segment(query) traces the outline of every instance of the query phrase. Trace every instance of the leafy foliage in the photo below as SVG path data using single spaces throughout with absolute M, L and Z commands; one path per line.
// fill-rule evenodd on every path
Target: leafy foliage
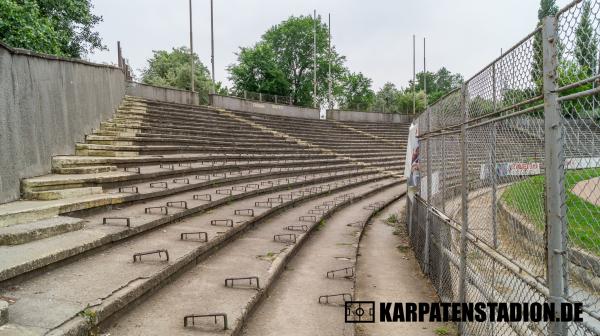
M 191 65 L 190 54 L 190 50 L 184 46 L 179 48 L 173 48 L 171 52 L 161 50 L 157 51 L 153 51 L 153 57 L 148 62 L 148 67 L 143 70 L 142 75 L 142 82 L 146 84 L 180 89 L 185 90 L 191 90 L 191 74 L 190 69 Z M 194 81 L 195 89 L 199 94 L 201 98 L 201 103 L 208 103 L 208 95 L 211 89 L 212 82 L 208 68 L 201 62 L 197 54 L 193 53 L 193 57 L 195 62 L 195 76 Z M 222 93 L 226 92 L 226 88 L 221 88 L 221 84 L 217 82 L 217 93 Z
M 71 57 L 79 58 L 96 49 L 102 50 L 107 48 L 102 44 L 100 36 L 93 29 L 95 25 L 102 21 L 102 17 L 92 14 L 92 5 L 90 0 L 0 0 L 0 40 L 14 47 L 29 49 L 33 51 Z
M 238 57 L 237 63 L 229 66 L 230 79 L 234 84 L 234 91 L 251 91 L 292 97 L 295 104 L 309 106 L 313 105 L 313 77 L 315 69 L 313 63 L 313 32 L 315 21 L 311 16 L 292 16 L 281 23 L 270 28 L 253 47 L 241 48 Z M 319 16 L 316 23 L 317 93 L 316 101 L 321 104 L 327 100 L 328 88 L 328 63 L 329 59 L 328 42 L 328 28 Z M 336 86 L 344 78 L 349 78 L 343 65 L 345 58 L 340 56 L 334 48 L 331 55 L 331 68 L 332 78 Z M 337 87 L 334 92 L 344 92 L 341 88 Z
M 596 58 L 598 54 L 597 39 L 595 35 L 595 31 L 592 25 L 590 16 L 591 14 L 591 4 L 588 0 L 583 3 L 580 21 L 576 30 L 575 51 L 575 57 L 579 66 L 585 69 L 587 77 L 591 76 L 595 73 L 597 62 Z
M 542 36 L 541 31 L 534 35 L 533 54 L 534 52 L 531 74 L 533 81 L 538 87 L 538 92 L 541 92 L 541 88 L 543 69 L 543 59 Z M 543 18 L 549 16 L 557 14 L 559 9 L 556 4 L 556 0 L 540 0 L 540 6 L 538 10 L 538 22 L 537 26 L 541 26 Z
M 361 73 L 347 73 L 340 79 L 339 92 L 337 95 L 340 109 L 354 110 L 361 111 L 367 110 L 375 103 L 375 93 L 371 88 L 372 80 Z

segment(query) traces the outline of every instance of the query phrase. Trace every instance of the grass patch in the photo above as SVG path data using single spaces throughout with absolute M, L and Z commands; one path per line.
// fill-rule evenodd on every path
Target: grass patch
M 447 325 L 439 327 L 438 327 L 434 329 L 434 333 L 439 336 L 446 336 L 457 335 L 457 333 L 456 328 L 452 325 Z
M 316 230 L 318 231 L 322 230 L 325 226 L 326 225 L 326 221 L 325 220 L 321 220 L 317 226 Z
M 277 258 L 278 253 L 272 252 L 268 252 L 267 254 L 263 255 L 258 255 L 257 258 L 263 260 L 272 262 L 273 261 Z
M 398 223 L 398 218 L 397 214 L 390 214 L 386 220 L 384 221 L 389 225 L 394 225 Z
M 570 190 L 579 182 L 600 176 L 600 168 L 592 168 L 594 169 L 570 170 L 566 171 L 566 191 L 567 218 L 569 239 L 576 245 L 597 255 L 600 255 L 600 220 L 600 207 L 586 201 L 573 194 Z M 539 229 L 543 231 L 545 222 L 544 207 L 544 176 L 534 176 L 513 184 L 505 189 L 502 198 L 507 205 L 516 210 Z

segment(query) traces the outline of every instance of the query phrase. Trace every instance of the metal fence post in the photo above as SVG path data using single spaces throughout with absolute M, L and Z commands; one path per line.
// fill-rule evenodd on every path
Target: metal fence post
M 467 145 L 466 138 L 467 134 L 466 123 L 468 119 L 467 88 L 467 84 L 463 84 L 461 100 L 461 111 L 463 114 L 463 124 L 461 125 L 460 138 L 461 166 L 461 213 L 462 217 L 460 241 L 459 289 L 459 302 L 466 302 L 466 283 L 467 243 L 468 221 L 468 178 L 467 155 Z M 459 321 L 459 334 L 464 335 L 464 323 Z
M 490 140 L 491 144 L 490 163 L 490 175 L 492 187 L 492 209 L 491 207 L 492 215 L 492 236 L 493 247 L 497 249 L 497 231 L 498 227 L 497 216 L 497 180 L 496 157 L 496 151 L 497 131 L 496 122 L 491 123 L 492 130 Z M 493 109 L 494 113 L 498 109 L 497 104 L 496 67 L 496 63 L 494 63 L 492 67 L 492 82 L 493 104 Z
M 262 94 L 263 93 L 259 93 L 259 100 L 261 103 L 263 99 Z
M 446 150 L 445 135 L 441 135 L 441 156 L 442 172 L 442 176 L 440 180 L 441 198 L 441 208 L 444 213 L 445 213 L 446 207 L 445 209 L 446 189 L 447 188 L 446 181 Z
M 566 270 L 567 254 L 565 193 L 564 178 L 564 146 L 562 132 L 562 121 L 558 99 L 557 88 L 557 79 L 558 55 L 557 22 L 556 17 L 550 16 L 543 19 L 542 34 L 543 56 L 543 84 L 545 127 L 545 198 L 547 250 L 547 282 L 549 293 L 549 302 L 556 305 L 556 317 L 560 317 L 558 308 L 567 292 Z M 567 335 L 567 322 L 548 322 L 548 331 L 549 335 Z
M 429 262 L 430 244 L 431 225 L 432 201 L 432 186 L 433 182 L 432 173 L 431 146 L 431 138 L 429 135 L 426 141 L 427 184 L 427 201 L 425 231 L 425 237 L 423 253 L 423 259 L 424 273 L 429 275 L 430 261 Z M 427 133 L 431 132 L 431 110 L 426 111 L 427 121 Z
M 247 99 L 247 92 L 248 91 L 244 90 L 244 99 Z

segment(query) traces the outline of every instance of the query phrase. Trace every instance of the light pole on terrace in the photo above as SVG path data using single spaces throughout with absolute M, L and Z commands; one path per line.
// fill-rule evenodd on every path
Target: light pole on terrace
M 216 92 L 215 71 L 215 66 L 214 45 L 214 29 L 213 0 L 210 1 L 211 15 L 211 54 L 212 76 L 212 93 L 215 94 Z
M 193 35 L 192 14 L 192 0 L 189 0 L 189 25 L 190 45 L 190 49 L 191 81 L 191 91 L 194 92 L 195 90 L 195 73 L 194 75 L 195 69 L 194 55 L 193 46 Z

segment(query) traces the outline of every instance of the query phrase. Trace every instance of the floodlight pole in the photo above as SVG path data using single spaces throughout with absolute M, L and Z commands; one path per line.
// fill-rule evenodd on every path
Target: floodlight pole
M 328 17 L 329 42 L 329 53 L 328 57 L 329 61 L 328 68 L 328 91 L 329 105 L 329 109 L 333 109 L 332 87 L 332 81 L 331 66 L 332 58 L 331 37 L 331 14 L 329 14 Z
M 424 96 L 425 102 L 424 106 L 426 110 L 428 106 L 427 89 L 427 81 L 426 74 L 427 76 L 426 59 L 426 39 L 424 36 L 423 41 L 423 76 L 424 90 L 425 98 Z
M 214 25 L 213 4 L 213 0 L 210 1 L 211 15 L 211 53 L 212 75 L 212 93 L 215 94 L 216 92 L 215 69 L 215 65 L 214 46 Z
M 194 72 L 195 64 L 194 60 L 193 41 L 193 31 L 192 10 L 192 0 L 189 0 L 189 23 L 190 45 L 190 49 L 191 81 L 191 91 L 194 92 L 195 90 L 195 79 Z
M 413 98 L 413 115 L 416 115 L 416 38 L 414 34 L 413 35 L 413 81 L 412 86 L 413 86 L 412 90 Z
M 313 104 L 314 108 L 317 108 L 317 35 L 316 37 L 317 31 L 316 12 L 316 8 L 314 11 L 314 17 L 313 40 Z

